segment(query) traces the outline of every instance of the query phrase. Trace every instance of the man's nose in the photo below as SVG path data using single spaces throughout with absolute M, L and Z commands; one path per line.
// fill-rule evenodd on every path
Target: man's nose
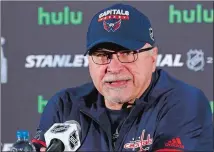
M 116 54 L 113 54 L 112 57 L 111 61 L 108 65 L 107 70 L 107 72 L 116 73 L 118 73 L 123 70 L 124 66 L 123 68 L 123 65 L 119 60 Z

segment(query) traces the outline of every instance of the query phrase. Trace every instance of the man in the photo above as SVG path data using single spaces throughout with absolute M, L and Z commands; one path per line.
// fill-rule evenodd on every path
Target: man
M 163 70 L 156 68 L 156 64 L 158 49 L 155 43 L 153 32 L 149 19 L 143 14 L 131 6 L 122 4 L 115 4 L 101 11 L 94 16 L 89 26 L 87 36 L 87 51 L 89 63 L 89 70 L 93 83 L 89 83 L 78 87 L 62 90 L 50 99 L 42 115 L 36 137 L 32 140 L 38 149 L 45 146 L 44 133 L 55 123 L 64 122 L 70 120 L 75 120 L 81 125 L 81 145 L 78 151 L 178 151 L 212 151 L 212 145 L 213 141 L 212 132 L 212 116 L 210 107 L 207 99 L 202 91 L 194 87 L 176 79 Z

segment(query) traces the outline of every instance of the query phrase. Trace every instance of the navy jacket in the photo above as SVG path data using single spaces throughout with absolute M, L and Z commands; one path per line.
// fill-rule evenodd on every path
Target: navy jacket
M 207 99 L 202 91 L 173 77 L 163 70 L 159 69 L 156 72 L 157 80 L 154 82 L 146 96 L 143 95 L 140 99 L 136 99 L 135 104 L 125 121 L 119 132 L 119 136 L 114 147 L 112 144 L 111 126 L 106 111 L 105 107 L 100 95 L 92 83 L 89 83 L 78 87 L 66 89 L 59 92 L 50 99 L 43 112 L 36 135 L 32 141 L 38 148 L 42 145 L 45 146 L 44 133 L 55 123 L 60 122 L 64 122 L 68 120 L 74 120 L 80 123 L 81 129 L 81 146 L 77 151 L 165 151 L 175 149 L 173 150 L 194 151 L 212 151 L 213 147 L 213 135 L 212 114 L 208 99 Z

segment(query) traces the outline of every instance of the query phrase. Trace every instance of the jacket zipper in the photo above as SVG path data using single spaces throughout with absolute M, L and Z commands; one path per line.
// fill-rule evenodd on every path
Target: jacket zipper
M 134 109 L 136 107 L 133 107 L 130 112 L 127 118 L 123 121 L 122 125 L 117 127 L 116 132 L 118 132 L 118 135 L 117 139 L 118 139 L 120 135 L 119 136 L 119 131 L 118 131 L 119 127 L 122 128 L 130 116 L 130 115 Z M 115 151 L 115 146 L 114 144 L 113 151 Z M 123 141 L 125 137 L 125 135 L 122 140 Z M 121 141 L 121 145 L 119 147 L 123 144 Z M 115 143 L 116 143 L 116 142 L 115 141 Z
M 116 142 L 112 144 L 112 139 L 113 138 L 109 138 L 108 133 L 106 133 L 105 129 L 101 126 L 97 120 L 93 118 L 94 117 L 89 114 L 81 110 L 80 111 L 89 117 L 99 125 L 101 129 L 105 132 L 108 138 L 108 141 L 111 145 L 110 149 L 112 149 L 110 150 L 114 152 L 115 150 L 115 144 Z M 135 105 L 131 110 L 128 116 L 123 122 L 120 128 L 122 128 L 123 127 L 125 123 L 128 119 L 130 116 L 130 115 L 135 108 Z M 120 135 L 119 134 L 118 128 L 119 130 L 119 125 L 116 130 L 117 131 L 118 131 L 117 137 L 118 135 L 117 139 L 117 141 Z M 125 137 L 125 135 L 122 140 L 123 141 Z M 120 146 L 123 144 L 122 141 Z M 111 141 L 109 141 L 110 139 Z

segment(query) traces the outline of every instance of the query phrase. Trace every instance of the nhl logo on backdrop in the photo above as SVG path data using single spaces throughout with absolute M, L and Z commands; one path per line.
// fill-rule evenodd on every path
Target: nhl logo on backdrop
M 200 71 L 200 70 L 202 71 L 204 67 L 205 64 L 204 53 L 202 50 L 195 50 L 197 49 L 193 50 L 192 49 L 188 51 L 187 54 L 187 61 L 186 63 L 188 68 L 194 71 Z
M 114 32 L 120 28 L 121 26 L 122 20 L 129 20 L 129 11 L 127 11 L 119 9 L 113 9 L 105 11 L 99 15 L 99 17 L 98 22 L 99 22 L 103 21 L 103 25 L 104 29 L 108 32 Z

